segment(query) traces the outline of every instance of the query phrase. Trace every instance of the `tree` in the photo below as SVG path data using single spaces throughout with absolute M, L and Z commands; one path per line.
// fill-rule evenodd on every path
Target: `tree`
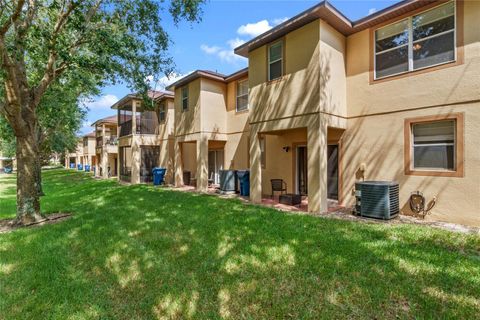
M 106 81 L 116 82 L 118 78 L 125 81 L 138 92 L 146 92 L 148 87 L 146 80 L 149 75 L 168 74 L 173 70 L 173 60 L 166 54 L 170 41 L 161 23 L 167 9 L 175 24 L 182 19 L 193 22 L 198 21 L 204 0 L 172 0 L 167 8 L 161 0 L 0 0 L 0 79 L 4 84 L 0 94 L 0 112 L 4 115 L 11 127 L 16 138 L 17 180 L 17 223 L 28 223 L 42 219 L 38 190 L 41 182 L 39 141 L 40 127 L 37 109 L 48 90 L 54 84 L 61 85 L 66 74 L 74 74 L 78 72 Z

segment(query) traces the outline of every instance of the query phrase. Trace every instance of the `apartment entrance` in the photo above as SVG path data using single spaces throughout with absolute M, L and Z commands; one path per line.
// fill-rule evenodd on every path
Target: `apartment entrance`
M 220 184 L 219 173 L 220 170 L 223 170 L 224 162 L 224 150 L 209 150 L 208 153 L 208 178 L 210 183 L 216 184 Z
M 327 166 L 327 180 L 328 190 L 327 197 L 330 199 L 338 200 L 338 178 L 339 174 L 338 171 L 338 167 L 339 151 L 338 144 L 331 144 L 333 145 L 328 145 L 327 150 L 328 161 Z
M 303 195 L 308 195 L 308 180 L 307 147 L 304 145 L 300 145 L 296 147 L 296 179 L 297 193 Z

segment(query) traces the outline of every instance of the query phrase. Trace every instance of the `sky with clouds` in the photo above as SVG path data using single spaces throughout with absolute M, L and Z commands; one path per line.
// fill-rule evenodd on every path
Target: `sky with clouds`
M 294 0 L 265 0 L 261 1 L 251 0 L 236 1 L 222 0 L 211 0 L 206 3 L 201 23 L 191 24 L 183 22 L 176 27 L 167 15 L 163 19 L 165 28 L 173 42 L 169 51 L 175 62 L 176 72 L 168 78 L 164 75 L 158 75 L 160 80 L 156 83 L 152 83 L 152 88 L 161 89 L 196 69 L 205 69 L 227 74 L 232 73 L 247 66 L 247 59 L 233 54 L 233 49 L 303 11 L 317 4 L 320 1 Z M 88 117 L 80 131 L 81 135 L 93 131 L 91 124 L 101 118 L 116 114 L 111 108 L 114 103 L 131 91 L 125 86 L 117 83 L 117 85 L 104 87 L 100 96 L 91 98 L 84 101 L 84 105 L 88 108 Z M 332 4 L 350 19 L 355 20 L 373 13 L 399 1 L 400 0 L 328 0 Z

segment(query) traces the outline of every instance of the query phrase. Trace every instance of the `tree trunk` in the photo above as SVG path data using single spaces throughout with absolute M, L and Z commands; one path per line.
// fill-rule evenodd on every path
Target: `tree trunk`
M 16 149 L 17 164 L 17 224 L 27 224 L 41 220 L 43 217 L 40 212 L 39 183 L 40 171 L 38 155 L 38 148 L 34 134 L 28 134 L 17 137 L 17 151 Z

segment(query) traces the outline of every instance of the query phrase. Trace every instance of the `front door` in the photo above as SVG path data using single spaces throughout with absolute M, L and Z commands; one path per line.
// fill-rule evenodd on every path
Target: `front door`
M 220 184 L 219 177 L 219 170 L 223 170 L 224 156 L 224 151 L 222 150 L 209 150 L 208 153 L 208 177 L 209 183 L 218 184 Z
M 327 152 L 328 158 L 327 171 L 327 175 L 328 190 L 327 197 L 330 199 L 338 200 L 338 145 L 328 145 Z
M 296 183 L 297 187 L 297 193 L 303 195 L 308 195 L 308 179 L 307 150 L 307 146 L 297 146 L 296 153 L 296 163 L 297 161 L 296 169 L 296 173 L 297 179 Z

